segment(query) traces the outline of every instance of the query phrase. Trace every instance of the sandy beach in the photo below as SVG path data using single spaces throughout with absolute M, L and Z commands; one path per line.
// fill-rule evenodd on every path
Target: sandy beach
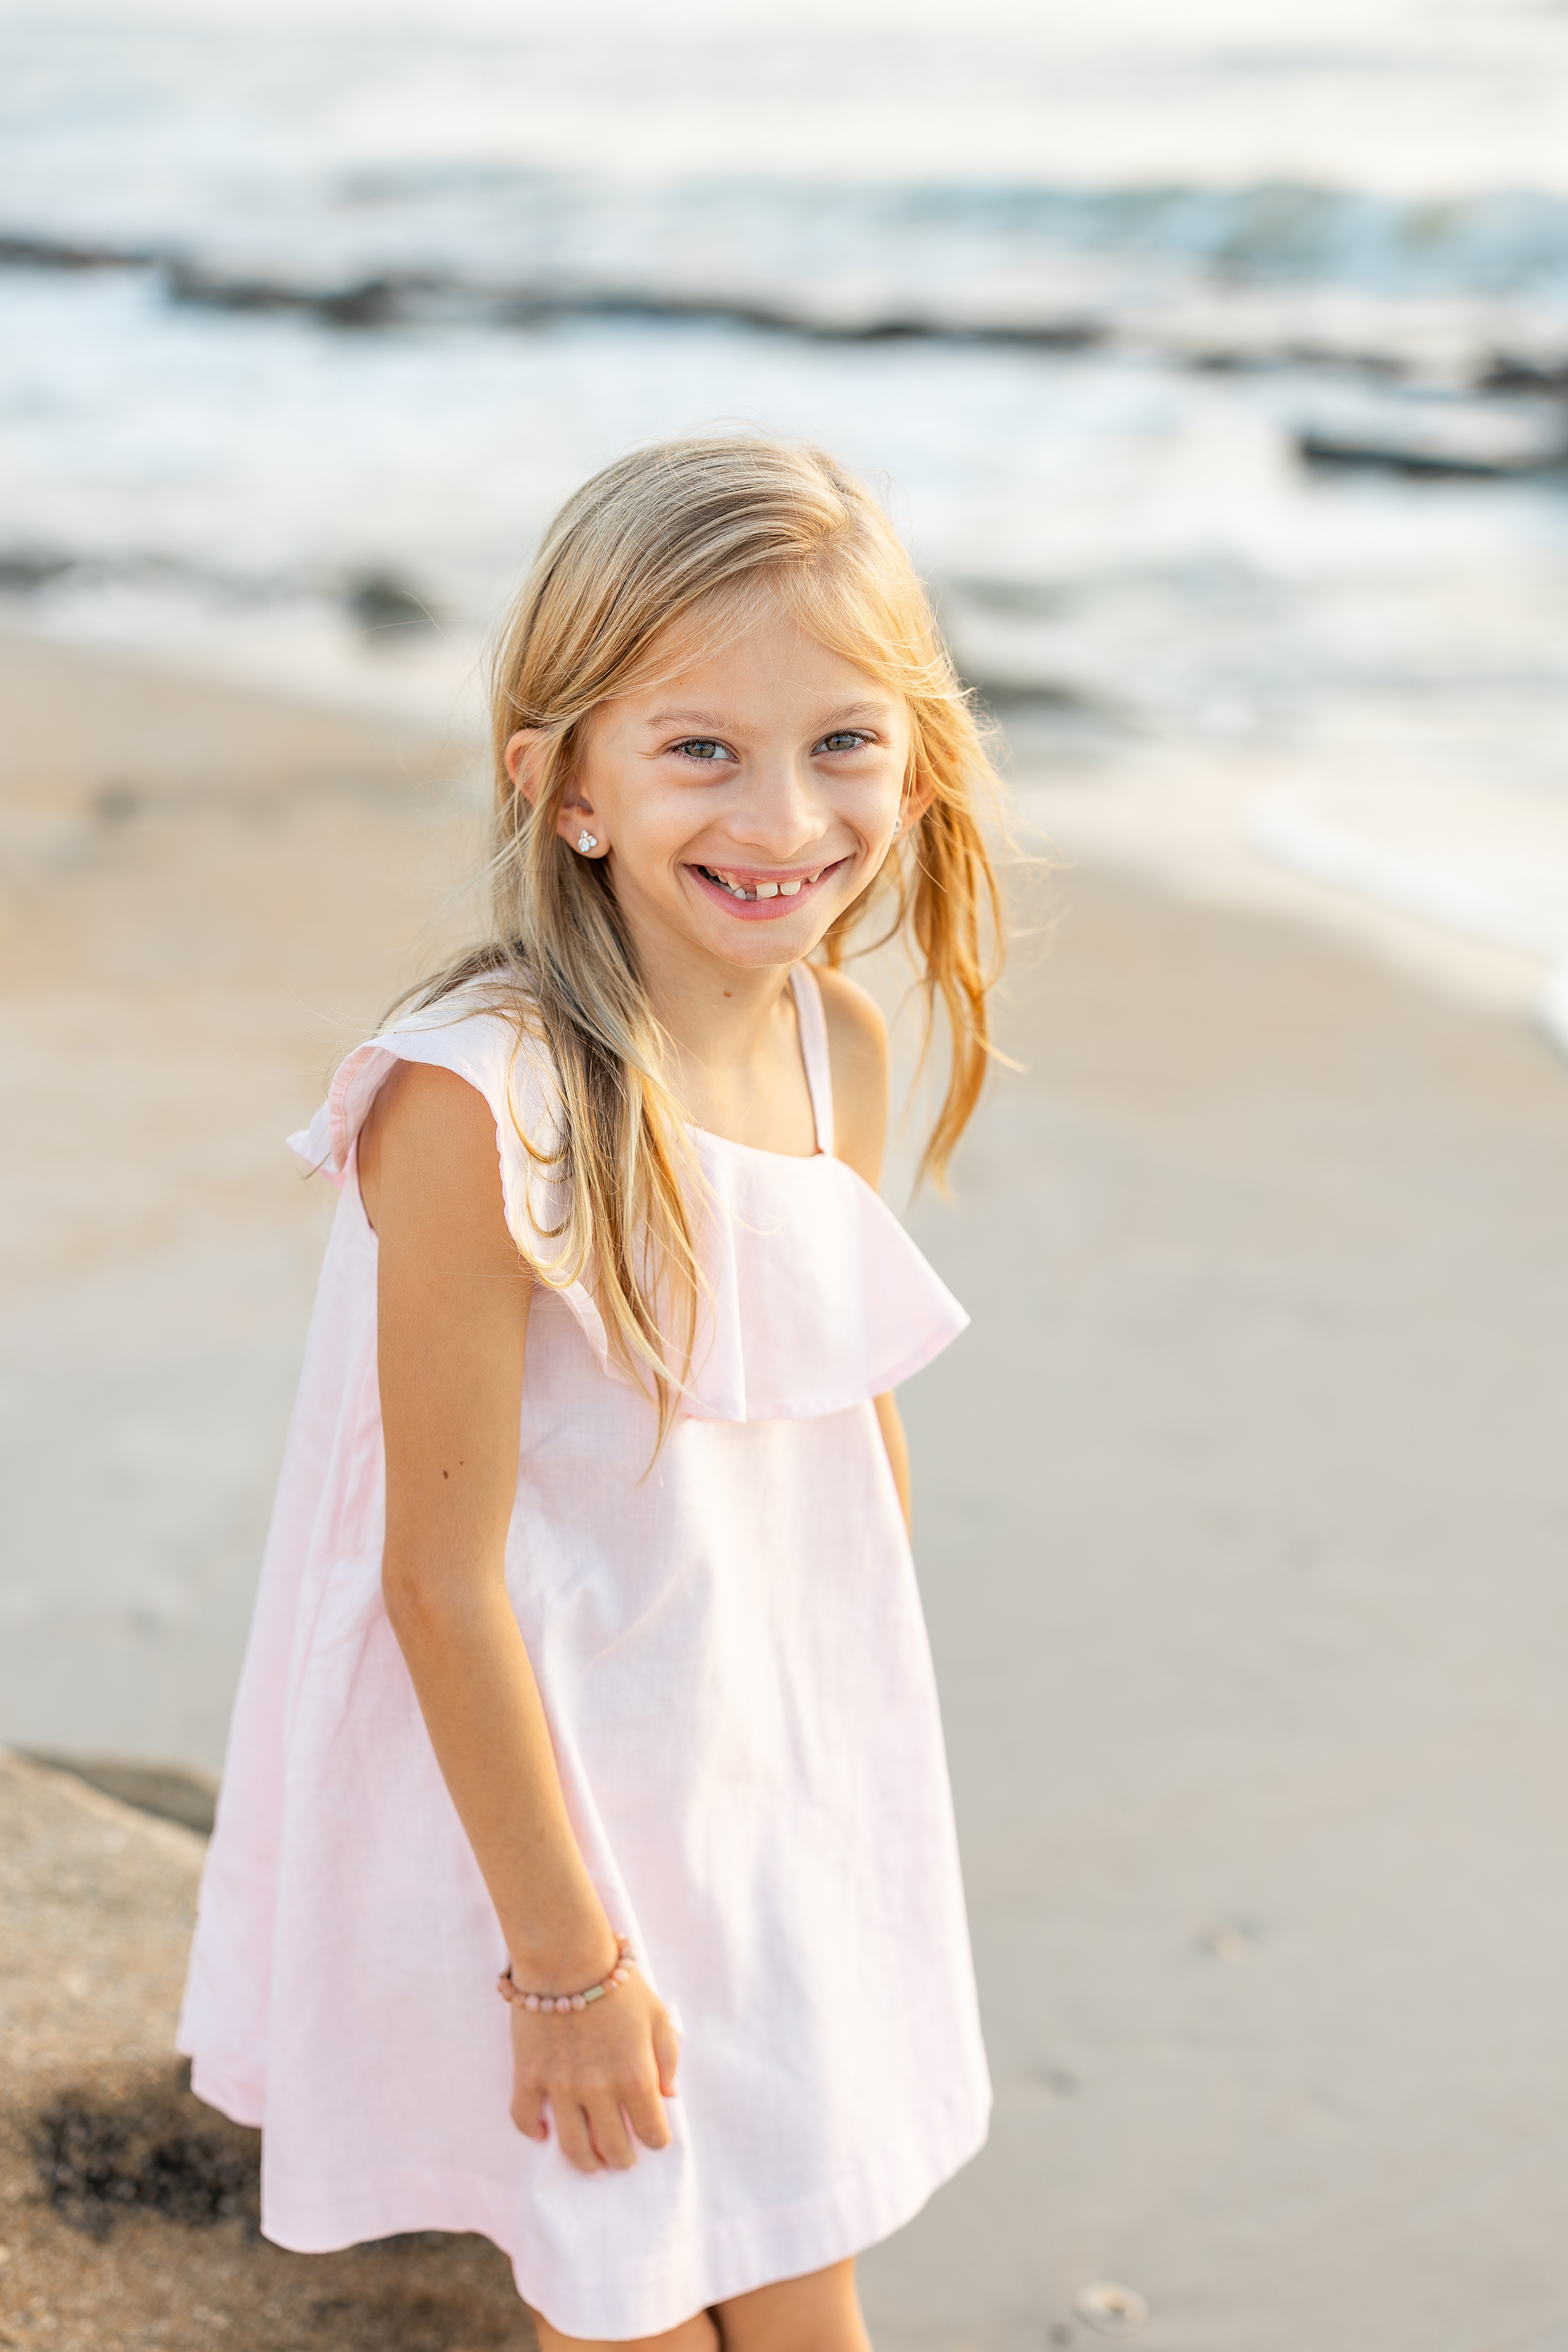
M 337 1058 L 462 926 L 482 824 L 465 751 L 413 734 L 13 638 L 0 640 L 0 684 L 9 721 L 0 763 L 5 919 L 0 972 L 5 997 L 4 1318 L 0 1346 L 9 1532 L 0 1672 L 0 1735 L 16 1743 L 220 1763 L 234 1675 L 333 1194 L 299 1180 L 282 1139 L 310 1115 Z
M 1075 862 L 1029 896 L 1038 931 L 1017 956 L 1001 1023 L 1012 1055 L 956 1170 L 956 1202 L 915 1204 L 911 1229 L 975 1318 L 972 1332 L 904 1393 L 917 1467 L 917 1550 L 944 1701 L 998 2110 L 989 2149 L 863 2270 L 878 2352 L 1030 2352 L 1096 2340 L 1074 2299 L 1098 2282 L 1136 2291 L 1150 2352 L 1566 2352 L 1568 1896 L 1561 1864 L 1568 1639 L 1560 1559 L 1568 1494 L 1568 1072 L 1505 982 L 1447 987 L 1354 918 L 1160 887 L 1085 803 Z M 465 924 L 480 801 L 465 746 L 17 638 L 1 641 L 4 887 L 5 1565 L 0 1590 L 0 1742 L 215 1769 L 331 1195 L 298 1180 L 280 1139 L 311 1111 L 334 1057 Z M 76 2082 L 119 2098 L 172 2079 L 169 2025 L 199 1840 L 160 1824 L 139 1897 L 116 1891 L 138 1819 L 16 1769 L 0 1777 L 8 1887 L 30 1905 L 25 2027 L 10 2032 L 0 2326 L 15 2344 L 472 2347 L 506 2342 L 487 2270 L 406 2287 L 334 2256 L 329 2287 L 282 2291 L 238 2210 L 206 2229 L 140 2210 L 98 2242 L 37 2200 L 22 2126 Z M 113 1970 L 148 1948 L 127 2013 L 83 2016 L 68 1948 Z M 134 2311 L 108 2267 L 136 2259 Z M 169 2284 L 200 2260 L 201 2294 Z

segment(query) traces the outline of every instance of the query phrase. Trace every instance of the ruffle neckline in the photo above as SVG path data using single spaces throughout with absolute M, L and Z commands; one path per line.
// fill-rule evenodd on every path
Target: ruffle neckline
M 816 1417 L 843 1410 L 885 1392 L 933 1360 L 969 1320 L 885 1204 L 855 1171 L 823 1149 L 809 1159 L 773 1153 L 690 1128 L 704 1197 L 691 1201 L 704 1280 L 691 1371 L 676 1404 L 679 1416 L 726 1423 Z M 507 1222 L 526 1257 L 548 1264 L 552 1248 L 541 1236 L 556 1221 L 549 1181 L 524 1150 L 513 1121 L 547 1150 L 555 1129 L 553 1085 L 542 1047 L 503 1013 L 447 999 L 358 1047 L 345 1058 L 310 1126 L 287 1139 L 298 1156 L 340 1188 L 348 1182 L 359 1131 L 381 1086 L 399 1059 L 452 1068 L 485 1095 L 496 1120 Z M 809 971 L 795 991 L 821 1139 L 831 1139 L 820 994 Z M 606 1378 L 632 1384 L 632 1377 L 611 1351 L 602 1316 L 587 1285 L 548 1286 L 564 1301 Z

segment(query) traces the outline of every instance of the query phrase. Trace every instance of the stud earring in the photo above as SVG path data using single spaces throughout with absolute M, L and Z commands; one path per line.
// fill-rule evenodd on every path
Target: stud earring
M 903 819 L 901 814 L 895 819 L 892 834 L 896 836 L 902 829 Z
M 580 853 L 586 855 L 594 850 L 598 845 L 597 837 L 586 830 L 580 833 L 576 845 Z

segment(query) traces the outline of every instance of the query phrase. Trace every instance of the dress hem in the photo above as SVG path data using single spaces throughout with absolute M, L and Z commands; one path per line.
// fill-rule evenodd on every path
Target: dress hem
M 204 2104 L 244 2128 L 260 2129 L 265 2122 L 266 2099 L 264 2077 L 259 2079 L 255 2069 L 242 2063 L 225 2066 L 223 2061 L 204 2056 L 183 2033 L 176 2036 L 176 2051 L 190 2060 L 192 2093 Z
M 403 2168 L 382 2175 L 353 2200 L 359 2217 L 323 2226 L 319 2199 L 302 2189 L 298 2206 L 277 2179 L 266 2181 L 262 2234 L 274 2243 L 300 2254 L 326 2253 L 388 2236 L 433 2229 L 484 2234 L 509 2258 L 520 2299 L 562 2333 L 609 2342 L 630 2341 L 668 2331 L 722 2301 L 847 2261 L 902 2228 L 984 2147 L 989 2108 L 954 2135 L 949 2150 L 919 2168 L 919 2176 L 842 2183 L 797 2205 L 770 2209 L 660 2250 L 661 2281 L 646 2283 L 646 2296 L 608 2311 L 578 2302 L 585 2287 L 602 2291 L 605 2281 L 590 2275 L 591 2268 L 538 2267 L 517 2228 L 517 2194 L 481 2176 Z

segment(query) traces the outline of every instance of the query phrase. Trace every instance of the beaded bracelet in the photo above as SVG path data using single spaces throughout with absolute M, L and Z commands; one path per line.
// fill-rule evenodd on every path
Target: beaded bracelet
M 517 1988 L 509 1967 L 497 1979 L 497 1990 L 509 2004 L 519 2004 L 529 2011 L 546 2014 L 584 2010 L 588 2005 L 614 1991 L 618 1986 L 627 1981 L 630 1969 L 637 1963 L 628 1937 L 617 1934 L 618 1960 L 605 1978 L 581 1991 L 569 1995 L 542 1995 Z

